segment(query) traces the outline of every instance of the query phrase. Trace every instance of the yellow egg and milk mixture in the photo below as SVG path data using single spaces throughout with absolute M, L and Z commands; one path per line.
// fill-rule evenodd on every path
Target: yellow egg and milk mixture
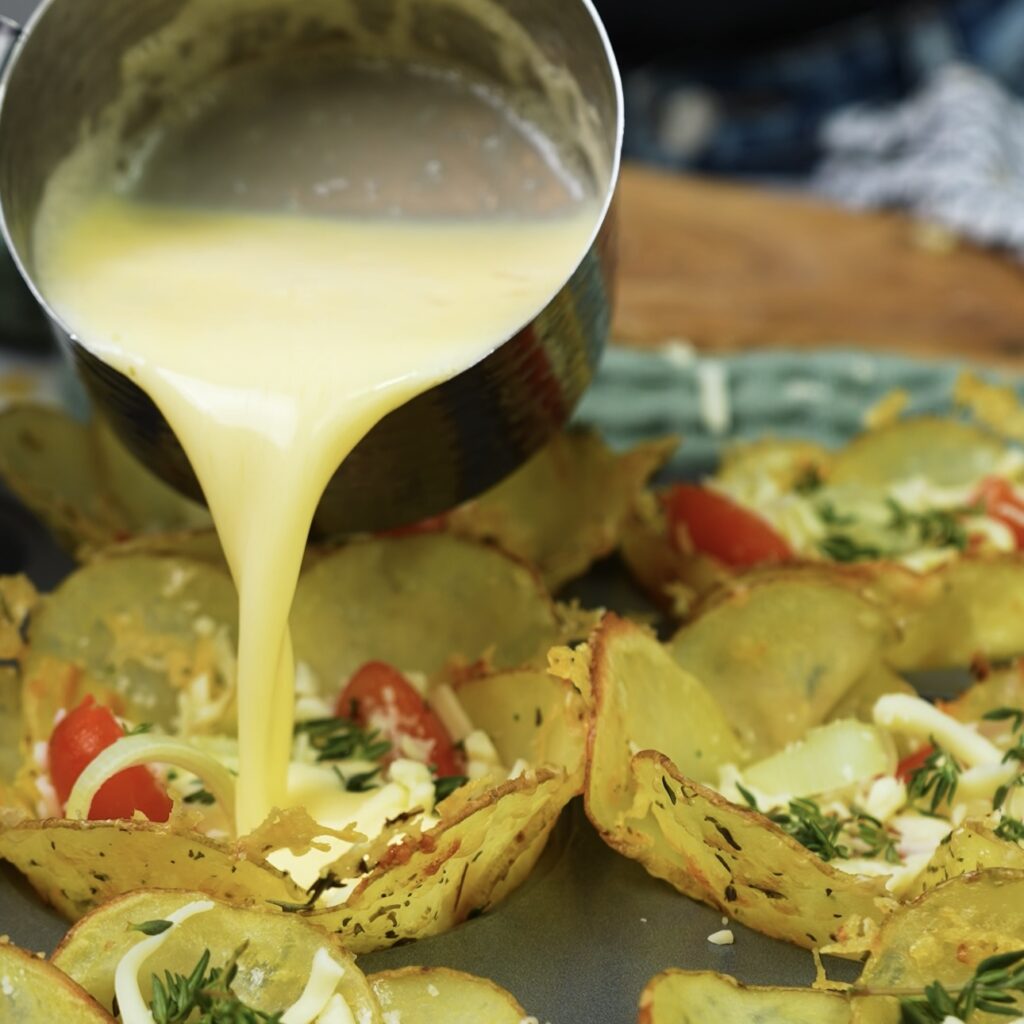
M 288 791 L 294 704 L 294 665 L 287 621 L 312 518 L 329 477 L 378 420 L 419 393 L 473 365 L 532 318 L 572 273 L 595 234 L 601 211 L 594 183 L 561 161 L 557 144 L 494 91 L 453 72 L 420 67 L 314 61 L 297 70 L 293 64 L 236 71 L 183 102 L 139 142 L 121 174 L 99 186 L 81 171 L 91 158 L 85 143 L 48 183 L 34 239 L 40 289 L 85 347 L 136 382 L 156 402 L 188 454 L 208 502 L 239 594 L 239 763 L 236 828 L 248 833 L 275 807 L 305 799 Z

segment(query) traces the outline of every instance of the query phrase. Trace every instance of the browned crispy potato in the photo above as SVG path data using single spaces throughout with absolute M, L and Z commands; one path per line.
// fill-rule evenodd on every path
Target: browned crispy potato
M 561 434 L 524 467 L 486 495 L 452 512 L 447 518 L 449 529 L 460 535 L 495 541 L 503 549 L 536 567 L 552 591 L 584 573 L 594 562 L 610 553 L 618 546 L 627 514 L 646 481 L 665 463 L 679 442 L 673 438 L 648 443 L 621 455 L 611 451 L 599 436 L 586 430 Z
M 143 821 L 91 822 L 60 820 L 27 821 L 0 829 L 0 857 L 17 867 L 44 899 L 73 921 L 108 901 L 132 890 L 165 886 L 198 890 L 233 903 L 275 900 L 303 903 L 307 895 L 278 870 L 223 843 L 205 837 L 186 826 L 166 826 Z
M 878 923 L 893 905 L 882 880 L 860 878 L 834 869 L 755 811 L 734 805 L 692 777 L 712 777 L 717 764 L 734 756 L 736 740 L 727 734 L 729 724 L 697 680 L 671 665 L 667 672 L 659 644 L 634 626 L 609 617 L 591 644 L 594 701 L 585 792 L 587 816 L 610 845 L 687 895 L 707 903 L 762 932 L 809 948 L 861 934 L 865 922 Z M 676 756 L 687 768 L 683 769 L 672 762 Z
M 492 908 L 515 886 L 508 881 L 521 882 L 535 863 L 563 808 L 578 790 L 577 782 L 559 770 L 541 768 L 495 786 L 483 781 L 464 786 L 439 807 L 442 823 L 427 831 L 412 830 L 398 845 L 389 845 L 387 832 L 361 853 L 373 868 L 341 907 L 311 912 L 308 919 L 342 936 L 346 945 L 357 954 L 444 932 L 478 913 Z M 339 865 L 335 871 L 344 878 L 350 873 Z
M 7 1024 L 38 1024 L 42 1021 L 58 1020 L 66 1024 L 114 1024 L 114 1020 L 87 992 L 50 963 L 4 941 L 0 941 L 0 1019 Z
M 849 1000 L 844 995 L 791 988 L 745 987 L 729 977 L 714 973 L 669 970 L 653 978 L 642 994 L 638 1024 L 752 1024 L 755 1020 L 759 1024 L 849 1024 L 851 1011 Z

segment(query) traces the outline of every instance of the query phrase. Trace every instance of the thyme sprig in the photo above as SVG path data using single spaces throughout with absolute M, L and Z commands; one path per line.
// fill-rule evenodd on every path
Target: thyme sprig
M 901 999 L 901 1024 L 942 1024 L 949 1016 L 970 1024 L 975 1013 L 982 1012 L 1005 1017 L 1018 1017 L 1021 1012 L 1020 994 L 1024 993 L 1024 949 L 988 957 L 980 963 L 970 981 L 958 991 L 951 991 L 938 981 L 926 986 L 922 996 Z
M 913 802 L 929 799 L 928 812 L 934 815 L 943 803 L 952 803 L 958 787 L 962 767 L 955 757 L 940 745 L 931 736 L 930 741 L 934 749 L 922 765 L 913 772 L 908 781 L 907 791 L 909 800 Z
M 310 745 L 317 753 L 317 761 L 350 760 L 378 761 L 391 751 L 391 743 L 381 737 L 379 730 L 365 729 L 352 720 L 342 717 L 333 717 L 296 723 L 295 734 L 307 736 Z
M 224 967 L 210 968 L 211 951 L 205 950 L 189 976 L 166 971 L 162 979 L 157 973 L 152 976 L 152 993 L 150 1007 L 156 1024 L 183 1024 L 188 1021 L 192 1024 L 280 1024 L 284 1011 L 271 1014 L 251 1008 L 243 1003 L 231 989 L 238 971 L 238 960 L 248 947 L 246 942 L 237 949 Z
M 896 843 L 896 836 L 886 828 L 881 821 L 856 808 L 847 817 L 825 812 L 815 801 L 805 798 L 797 798 L 788 802 L 787 809 L 765 813 L 767 818 L 802 845 L 816 854 L 823 860 L 848 859 L 854 856 L 883 857 L 888 863 L 899 864 L 901 860 Z M 737 788 L 748 805 L 754 810 L 762 813 L 753 794 L 737 783 Z M 860 848 L 850 845 L 859 841 Z

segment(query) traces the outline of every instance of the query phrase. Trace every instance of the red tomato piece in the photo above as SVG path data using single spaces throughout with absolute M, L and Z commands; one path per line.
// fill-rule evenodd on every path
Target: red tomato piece
M 935 752 L 935 747 L 929 744 L 904 758 L 898 763 L 895 773 L 895 777 L 904 782 L 909 782 L 911 778 L 919 769 L 923 767 L 928 758 Z
M 766 563 L 783 562 L 792 559 L 793 553 L 785 539 L 765 520 L 722 495 L 703 487 L 685 484 L 676 486 L 663 498 L 672 538 L 681 549 L 686 549 L 686 540 L 680 536 L 682 527 L 691 547 L 701 553 L 712 556 L 728 566 L 740 568 Z
M 126 734 L 110 710 L 96 703 L 91 696 L 87 696 L 79 706 L 67 714 L 56 726 L 49 741 L 49 761 L 50 775 L 57 795 L 63 807 L 82 772 L 98 755 Z M 131 819 L 138 810 L 151 821 L 166 822 L 170 815 L 174 803 L 145 766 L 136 766 L 118 773 L 106 781 L 97 792 L 91 804 L 89 820 Z
M 991 477 L 983 481 L 976 493 L 974 501 L 983 507 L 987 515 L 1005 524 L 1013 533 L 1018 550 L 1024 548 L 1024 502 L 1016 493 L 1011 483 L 1003 478 Z
M 398 670 L 384 662 L 370 662 L 363 666 L 353 675 L 338 699 L 335 710 L 338 717 L 353 718 L 361 727 L 377 729 L 397 749 L 402 736 L 430 744 L 430 752 L 426 760 L 440 777 L 463 775 L 464 761 L 460 751 L 456 749 L 443 723 L 418 692 Z

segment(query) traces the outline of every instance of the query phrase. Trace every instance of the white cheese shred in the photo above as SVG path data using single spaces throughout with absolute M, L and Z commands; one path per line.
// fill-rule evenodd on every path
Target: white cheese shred
M 169 915 L 166 919 L 172 925 L 161 933 L 141 940 L 122 957 L 115 971 L 115 992 L 120 1013 L 123 1024 L 155 1024 L 155 1019 L 143 996 L 139 985 L 138 974 L 147 959 L 165 943 L 174 927 L 194 916 L 213 909 L 215 904 L 207 899 L 190 903 Z
M 299 998 L 281 1017 L 281 1024 L 313 1024 L 328 1007 L 336 993 L 337 986 L 345 973 L 345 968 L 334 959 L 326 948 L 320 947 L 313 958 L 310 976 L 303 992 Z
M 933 740 L 969 767 L 1001 764 L 1004 753 L 987 739 L 968 726 L 941 711 L 924 699 L 906 694 L 887 694 L 879 699 L 874 706 L 873 717 L 876 724 L 890 731 L 928 741 Z

